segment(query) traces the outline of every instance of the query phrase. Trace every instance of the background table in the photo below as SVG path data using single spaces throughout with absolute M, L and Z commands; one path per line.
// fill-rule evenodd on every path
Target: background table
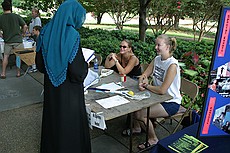
M 27 66 L 27 69 L 24 75 L 26 75 L 29 69 L 29 67 L 33 65 L 34 63 L 35 65 L 35 61 L 36 51 L 35 53 L 36 48 L 34 47 L 32 48 L 16 49 L 14 49 L 14 53 L 15 55 L 20 57 L 20 60 L 24 62 Z
M 150 153 L 175 153 L 174 151 L 169 148 L 168 149 L 168 145 L 172 143 L 181 137 L 185 134 L 196 137 L 197 132 L 199 123 L 196 123 L 180 131 L 165 138 L 159 141 L 157 145 L 152 149 Z M 198 139 L 200 140 L 209 146 L 208 148 L 202 151 L 202 153 L 229 153 L 230 151 L 230 137 L 203 137 Z

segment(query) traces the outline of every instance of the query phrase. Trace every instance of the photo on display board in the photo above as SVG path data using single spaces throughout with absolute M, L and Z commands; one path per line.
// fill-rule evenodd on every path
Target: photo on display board
M 214 117 L 212 124 L 216 126 L 218 128 L 225 132 L 225 133 L 230 134 L 230 103 L 226 105 L 215 110 Z
M 227 64 L 222 65 L 215 70 L 212 70 L 210 73 L 210 79 L 211 77 L 208 87 L 209 88 L 214 91 L 221 95 L 222 97 L 229 98 L 230 96 L 230 62 L 226 63 Z

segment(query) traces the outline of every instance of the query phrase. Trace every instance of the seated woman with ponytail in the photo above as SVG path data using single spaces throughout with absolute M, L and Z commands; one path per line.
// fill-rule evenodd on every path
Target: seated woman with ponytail
M 156 104 L 150 107 L 150 111 L 149 116 L 151 118 L 155 118 L 171 116 L 177 113 L 179 109 L 181 102 L 182 98 L 180 94 L 180 70 L 178 62 L 173 56 L 173 52 L 175 51 L 176 47 L 176 39 L 168 36 L 164 34 L 158 36 L 155 42 L 156 42 L 155 49 L 158 55 L 152 61 L 144 72 L 139 79 L 139 90 L 143 91 L 148 90 L 154 93 L 159 94 L 168 94 L 172 96 L 172 99 L 169 100 L 162 103 Z M 146 130 L 147 116 L 147 109 L 142 109 L 142 110 L 135 112 L 134 119 L 133 133 L 140 133 L 142 129 Z M 144 150 L 146 146 L 149 147 L 156 144 L 158 141 L 154 128 L 153 124 L 150 120 L 149 123 L 148 144 L 142 143 L 137 147 Z M 148 78 L 151 74 L 153 78 L 153 84 L 149 84 Z

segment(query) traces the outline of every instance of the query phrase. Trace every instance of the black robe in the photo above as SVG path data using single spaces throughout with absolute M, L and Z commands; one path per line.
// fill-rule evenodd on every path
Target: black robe
M 68 67 L 66 79 L 60 86 L 56 87 L 53 86 L 47 74 L 45 69 L 41 51 L 36 54 L 36 63 L 37 67 L 40 72 L 44 73 L 44 95 L 43 114 L 42 121 L 41 144 L 41 153 L 91 153 L 91 146 L 89 130 L 87 116 L 85 106 L 84 92 L 83 81 L 87 74 L 88 70 L 88 66 L 84 59 L 81 48 L 80 46 L 78 52 L 72 63 L 68 65 Z

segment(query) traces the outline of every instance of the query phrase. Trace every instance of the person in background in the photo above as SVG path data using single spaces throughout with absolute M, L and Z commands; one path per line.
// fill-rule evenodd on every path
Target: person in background
M 37 42 L 36 55 L 36 63 L 38 70 L 44 74 L 44 99 L 43 110 L 40 152 L 43 153 L 91 153 L 91 146 L 89 129 L 85 103 L 83 82 L 88 72 L 88 65 L 85 61 L 80 44 L 80 33 L 76 30 L 81 27 L 85 20 L 86 15 L 86 11 L 78 1 L 74 0 L 65 0 L 59 7 L 53 18 L 42 28 Z
M 132 42 L 126 39 L 120 43 L 120 51 L 118 54 L 114 53 L 110 53 L 107 57 L 105 61 L 105 68 L 109 68 L 114 70 L 120 74 L 124 74 L 129 76 L 132 77 L 136 77 L 141 75 L 141 68 L 139 59 L 134 55 L 133 51 Z
M 24 20 L 18 15 L 11 12 L 12 8 L 12 6 L 10 2 L 9 1 L 5 1 L 3 2 L 2 3 L 2 7 L 4 12 L 0 17 L 0 30 L 4 31 L 3 32 L 3 37 L 5 45 L 4 46 L 4 55 L 2 65 L 1 79 L 5 79 L 6 77 L 6 68 L 8 64 L 8 59 L 11 53 L 12 55 L 13 53 L 13 49 L 18 48 L 24 48 L 23 45 L 22 40 L 21 27 L 24 33 L 25 33 L 27 25 L 26 24 Z M 17 68 L 17 72 L 16 77 L 20 77 L 21 76 L 20 72 L 20 68 Z
M 40 34 L 41 28 L 43 27 L 39 26 L 34 26 L 33 29 L 32 33 L 35 37 L 35 42 L 37 42 L 37 39 Z
M 169 100 L 162 103 L 157 104 L 150 107 L 150 118 L 167 117 L 175 114 L 178 112 L 181 102 L 180 86 L 181 82 L 179 65 L 177 60 L 173 57 L 173 53 L 176 49 L 176 38 L 171 38 L 167 35 L 163 34 L 158 36 L 156 40 L 156 44 L 155 48 L 157 52 L 158 56 L 157 55 L 151 63 L 150 63 L 148 67 L 144 72 L 139 79 L 139 88 L 141 91 L 148 90 L 157 94 L 170 94 L 173 98 Z M 146 129 L 147 117 L 146 115 L 148 110 L 144 109 L 139 111 L 135 112 L 135 118 L 134 122 L 133 133 L 137 133 L 141 132 L 141 129 Z M 158 141 L 154 128 L 153 123 L 149 120 L 149 127 L 148 144 L 142 143 L 137 148 L 144 149 L 146 145 L 148 147 L 156 144 Z M 153 85 L 149 84 L 148 78 L 151 74 L 153 77 Z
M 32 19 L 30 24 L 29 25 L 29 32 L 30 36 L 34 38 L 35 40 L 34 36 L 35 37 L 33 34 L 33 30 L 34 26 L 38 26 L 42 27 L 42 26 L 39 10 L 37 8 L 33 8 L 32 11 Z
M 36 46 L 38 35 L 39 37 L 40 32 L 42 27 L 40 26 L 34 26 L 33 29 L 32 33 L 34 37 L 34 40 Z M 33 64 L 30 68 L 28 72 L 30 73 L 37 72 L 36 64 Z

